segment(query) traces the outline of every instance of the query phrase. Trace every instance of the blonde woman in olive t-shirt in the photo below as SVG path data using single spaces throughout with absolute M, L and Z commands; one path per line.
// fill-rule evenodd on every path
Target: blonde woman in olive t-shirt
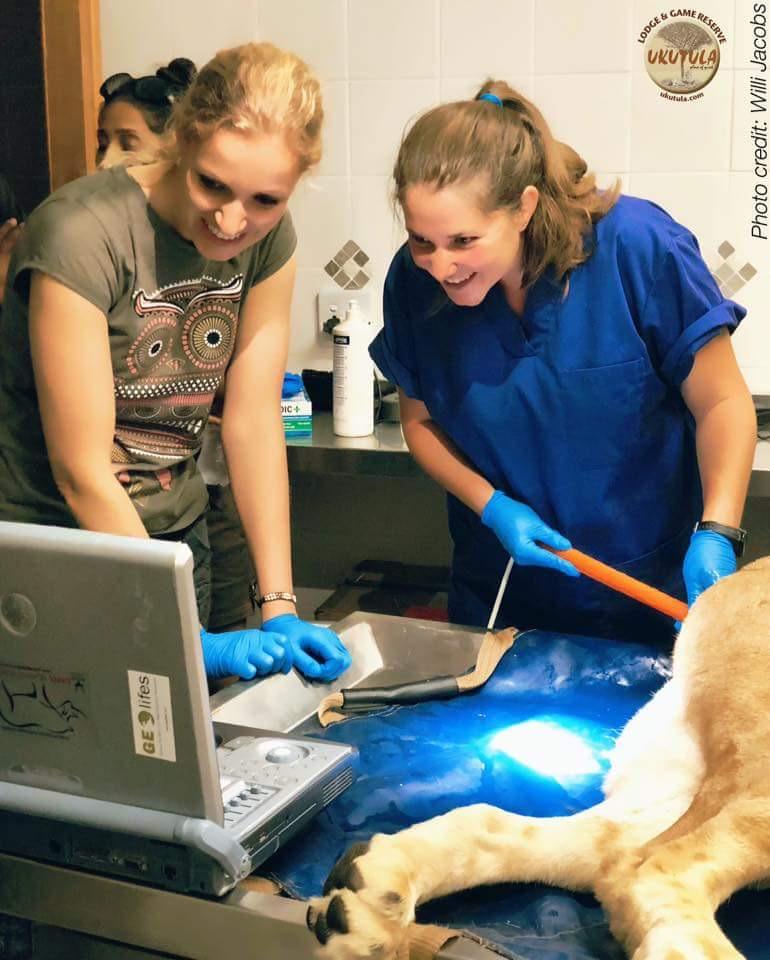
M 307 676 L 330 681 L 349 665 L 349 655 L 334 633 L 297 619 L 292 593 L 287 464 L 280 410 L 280 394 L 288 347 L 289 311 L 295 272 L 295 237 L 286 204 L 302 173 L 319 159 L 322 112 L 318 83 L 301 60 L 268 44 L 250 44 L 220 53 L 204 67 L 177 106 L 173 123 L 176 145 L 168 160 L 147 166 L 107 170 L 62 187 L 32 214 L 14 256 L 3 318 L 4 348 L 0 353 L 0 519 L 76 526 L 115 534 L 186 539 L 197 558 L 205 551 L 206 488 L 194 462 L 214 394 L 227 375 L 222 434 L 233 491 L 263 595 L 263 629 L 216 634 L 201 630 L 204 659 L 209 676 L 253 676 L 297 666 Z

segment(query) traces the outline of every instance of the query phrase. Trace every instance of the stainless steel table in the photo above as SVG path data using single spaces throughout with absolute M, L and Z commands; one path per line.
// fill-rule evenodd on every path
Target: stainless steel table
M 140 957 L 212 959 L 230 955 L 272 960 L 313 960 L 317 943 L 305 926 L 305 904 L 277 896 L 236 890 L 221 900 L 206 900 L 57 867 L 0 853 L 0 912 L 43 925 L 39 934 L 33 925 L 34 960 L 85 959 L 92 956 L 112 960 L 125 957 L 137 958 L 134 949 L 145 951 Z M 444 947 L 438 956 L 447 960 L 491 960 L 496 955 L 466 938 L 459 937 Z M 49 928 L 72 932 L 73 936 L 53 935 Z M 77 953 L 62 947 L 68 941 L 77 943 Z

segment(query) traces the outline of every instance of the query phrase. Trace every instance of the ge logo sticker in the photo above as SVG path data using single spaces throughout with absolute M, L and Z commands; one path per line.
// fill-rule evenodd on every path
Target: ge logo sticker
M 719 67 L 720 61 L 719 41 L 713 32 L 688 17 L 669 18 L 648 32 L 644 46 L 644 60 L 647 73 L 657 86 L 670 95 L 687 98 L 701 90 L 713 79 Z

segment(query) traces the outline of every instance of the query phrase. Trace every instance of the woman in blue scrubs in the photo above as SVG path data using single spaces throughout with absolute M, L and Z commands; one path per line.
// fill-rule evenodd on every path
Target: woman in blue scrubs
M 384 289 L 384 328 L 370 348 L 377 365 L 399 388 L 404 436 L 417 462 L 448 491 L 449 526 L 454 543 L 449 612 L 452 621 L 485 626 L 509 555 L 516 560 L 497 623 L 670 643 L 675 633 L 672 621 L 583 577 L 569 563 L 541 547 L 575 547 L 690 603 L 718 578 L 733 571 L 745 537 L 740 525 L 751 470 L 756 432 L 754 408 L 728 338 L 746 311 L 721 295 L 690 232 L 653 203 L 599 189 L 574 150 L 554 140 L 538 109 L 503 83 L 489 81 L 473 101 L 442 105 L 420 117 L 402 141 L 394 173 L 397 197 L 404 214 L 409 239 L 393 259 Z

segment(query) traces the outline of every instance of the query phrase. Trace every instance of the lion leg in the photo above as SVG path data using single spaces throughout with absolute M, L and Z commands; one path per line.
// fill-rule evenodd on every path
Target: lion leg
M 770 802 L 757 799 L 733 802 L 683 836 L 657 844 L 653 840 L 646 848 L 646 855 L 629 856 L 600 879 L 595 891 L 609 915 L 612 932 L 624 943 L 634 960 L 739 960 L 742 956 L 724 935 L 716 922 L 714 914 L 718 906 L 737 889 L 760 880 L 768 874 L 770 862 Z
M 504 882 L 543 882 L 577 890 L 592 890 L 601 866 L 601 853 L 617 841 L 623 828 L 599 815 L 596 808 L 570 817 L 534 818 L 515 815 L 485 804 L 463 807 L 393 835 L 375 835 L 369 843 L 356 845 L 336 864 L 325 884 L 323 897 L 312 900 L 308 910 L 308 924 L 326 949 L 322 955 L 337 960 L 394 956 L 419 903 L 473 886 Z

